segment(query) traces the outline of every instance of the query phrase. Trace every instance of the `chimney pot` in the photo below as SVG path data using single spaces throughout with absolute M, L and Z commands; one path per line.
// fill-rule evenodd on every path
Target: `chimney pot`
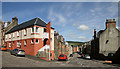
M 13 17 L 12 19 L 12 23 L 18 23 L 18 18 L 17 17 Z
M 111 24 L 115 26 L 116 29 L 116 23 L 115 19 L 106 19 L 106 30 L 109 26 L 109 24 Z

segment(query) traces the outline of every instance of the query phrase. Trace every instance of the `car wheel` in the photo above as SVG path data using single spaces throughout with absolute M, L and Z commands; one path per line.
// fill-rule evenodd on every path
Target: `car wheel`
M 12 53 L 9 54 L 14 55 Z
M 15 56 L 18 56 L 16 53 Z
M 10 53 L 12 55 L 13 55 L 11 51 Z

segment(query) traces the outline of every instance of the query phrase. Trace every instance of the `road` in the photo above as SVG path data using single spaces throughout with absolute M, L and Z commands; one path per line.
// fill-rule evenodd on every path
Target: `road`
M 72 58 L 68 61 L 47 61 L 39 60 L 39 58 L 35 59 L 34 58 L 22 57 L 17 57 L 13 55 L 9 55 L 11 54 L 8 52 L 2 52 L 2 67 L 119 67 L 114 65 L 108 64 L 104 64 L 104 61 L 90 60 L 83 59 L 74 57 L 75 58 Z

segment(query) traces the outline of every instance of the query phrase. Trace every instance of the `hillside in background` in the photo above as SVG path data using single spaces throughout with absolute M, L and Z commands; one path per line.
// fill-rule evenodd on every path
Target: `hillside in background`
M 72 46 L 82 45 L 87 42 L 83 42 L 73 41 L 65 41 L 67 42 Z

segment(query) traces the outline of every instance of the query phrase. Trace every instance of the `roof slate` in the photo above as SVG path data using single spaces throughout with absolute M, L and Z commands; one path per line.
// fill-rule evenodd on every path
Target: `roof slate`
M 39 26 L 46 27 L 47 24 L 39 18 L 38 17 L 33 19 L 32 19 L 28 21 L 24 22 L 23 23 L 18 25 L 14 27 L 10 30 L 7 32 L 6 33 L 6 34 L 14 32 L 22 29 L 36 25 Z M 50 27 L 53 29 L 55 28 Z

